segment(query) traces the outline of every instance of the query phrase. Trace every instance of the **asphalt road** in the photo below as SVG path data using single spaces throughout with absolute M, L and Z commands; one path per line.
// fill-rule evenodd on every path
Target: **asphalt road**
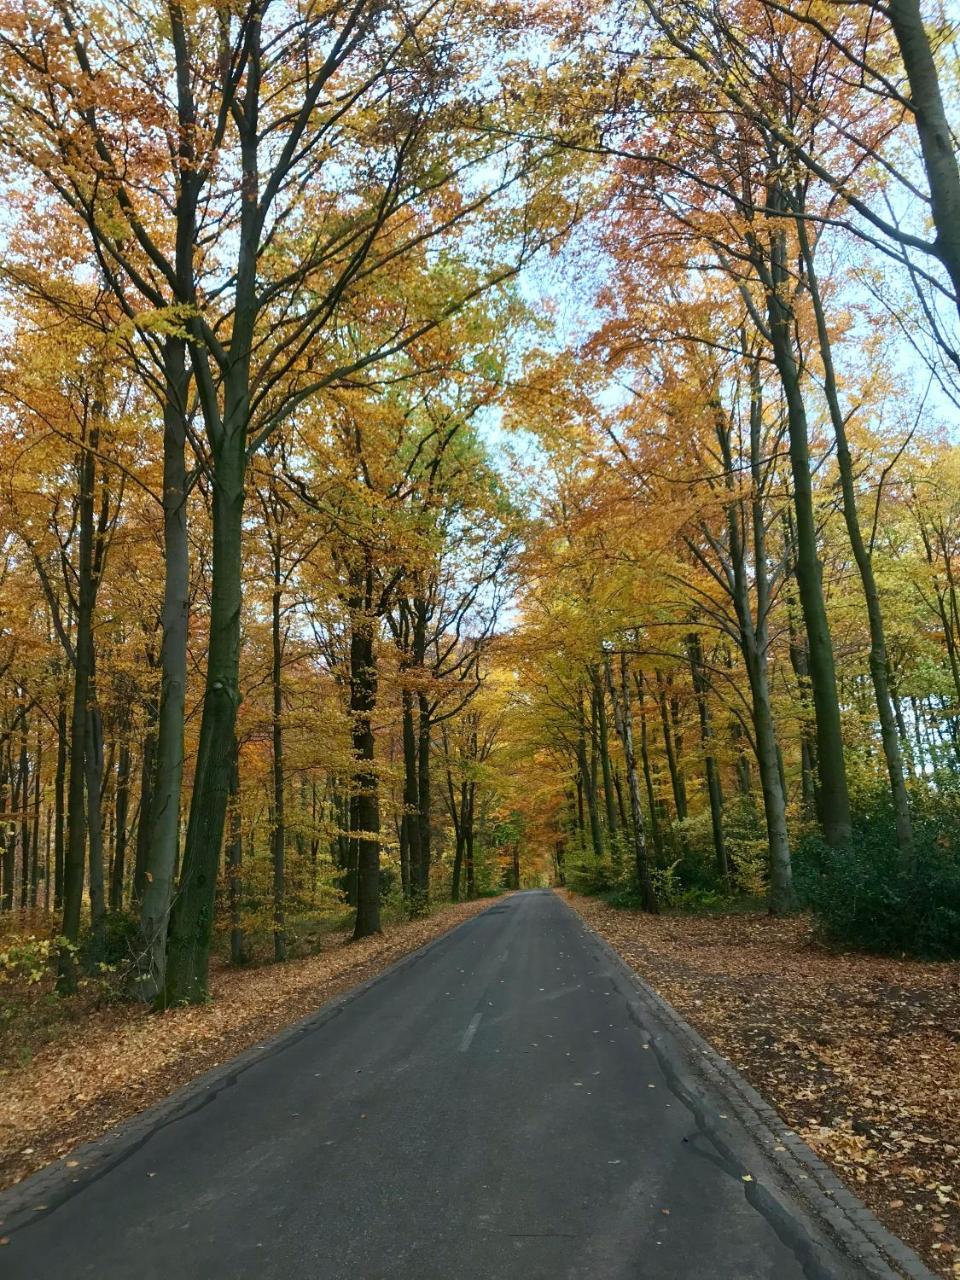
M 627 977 L 569 908 L 547 891 L 505 898 L 384 976 L 297 1036 L 217 1080 L 197 1101 L 150 1116 L 74 1184 L 58 1173 L 32 1180 L 49 1204 L 18 1227 L 0 1253 L 2 1280 L 301 1280 L 634 1280 L 639 1277 L 667 1280 L 851 1280 L 862 1275 L 774 1185 L 775 1179 L 716 1093 L 690 1102 L 665 1029 L 640 1014 Z

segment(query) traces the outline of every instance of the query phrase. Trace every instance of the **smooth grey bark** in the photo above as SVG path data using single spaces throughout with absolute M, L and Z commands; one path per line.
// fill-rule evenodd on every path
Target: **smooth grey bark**
M 168 921 L 179 848 L 184 749 L 184 731 L 189 603 L 189 554 L 187 521 L 186 428 L 187 377 L 184 340 L 168 337 L 164 347 L 165 396 L 163 414 L 164 595 L 161 614 L 160 691 L 155 734 L 148 729 L 143 776 L 150 779 L 147 797 L 141 799 L 142 849 L 138 833 L 138 860 L 144 863 L 134 891 L 140 904 L 140 956 L 137 986 L 139 996 L 149 1003 L 157 999 L 164 986 Z

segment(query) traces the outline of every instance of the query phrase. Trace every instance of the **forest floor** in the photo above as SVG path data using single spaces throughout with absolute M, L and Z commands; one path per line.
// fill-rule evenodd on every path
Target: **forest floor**
M 33 1038 L 23 1030 L 30 1023 L 29 1010 L 19 1009 L 16 1035 L 7 1027 L 0 1035 L 0 1188 L 7 1187 L 163 1098 L 188 1081 L 263 1040 L 489 906 L 489 899 L 443 906 L 426 918 L 386 926 L 383 935 L 354 942 L 342 931 L 325 935 L 318 954 L 289 962 L 236 969 L 221 962 L 211 965 L 211 1002 L 157 1014 L 125 1001 L 104 1002 L 103 993 L 92 991 L 64 1001 L 39 988 L 34 994 Z
M 912 1246 L 934 1270 L 947 1277 L 960 1277 L 960 966 L 832 952 L 817 945 L 810 922 L 803 918 L 776 919 L 764 914 L 713 916 L 647 916 L 568 893 L 567 902 L 664 998 L 720 1051 L 894 1233 Z

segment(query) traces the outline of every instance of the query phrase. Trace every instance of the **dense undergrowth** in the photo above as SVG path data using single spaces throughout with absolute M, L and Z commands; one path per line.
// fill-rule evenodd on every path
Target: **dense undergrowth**
M 810 823 L 799 824 L 792 857 L 797 908 L 812 914 L 820 940 L 831 947 L 939 960 L 960 956 L 960 790 L 949 786 L 933 791 L 919 791 L 914 797 L 914 847 L 911 857 L 903 857 L 897 846 L 893 815 L 883 796 L 863 796 L 850 841 L 834 849 L 823 841 Z M 660 832 L 661 848 L 655 855 L 653 879 L 661 909 L 681 913 L 727 913 L 755 909 L 766 899 L 766 843 L 761 816 L 748 801 L 737 801 L 725 812 L 726 876 L 722 872 L 712 844 L 709 824 L 701 819 L 674 824 Z M 603 862 L 578 848 L 567 858 L 566 881 L 576 892 L 598 896 L 614 907 L 637 910 L 643 905 L 629 858 L 623 850 Z

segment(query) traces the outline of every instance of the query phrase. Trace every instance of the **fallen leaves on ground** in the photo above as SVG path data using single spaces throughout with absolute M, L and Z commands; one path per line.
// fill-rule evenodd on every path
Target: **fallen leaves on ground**
M 960 1277 L 960 968 L 954 964 L 907 961 L 828 951 L 815 944 L 809 920 L 755 914 L 708 917 L 652 916 L 614 909 L 595 900 L 567 893 L 569 904 L 762 1093 L 788 1123 L 883 1221 L 945 1277 Z
M 305 959 L 250 969 L 215 968 L 211 975 L 212 1001 L 155 1015 L 140 1006 L 121 1004 L 87 1010 L 64 1026 L 62 1036 L 40 1048 L 28 1064 L 0 1068 L 0 1186 L 10 1185 L 170 1094 L 178 1087 L 319 1008 L 325 1002 L 373 976 L 398 959 L 491 905 L 482 900 L 445 906 L 428 918 L 386 927 L 382 935 L 351 943 L 346 935 L 330 935 L 321 953 Z

